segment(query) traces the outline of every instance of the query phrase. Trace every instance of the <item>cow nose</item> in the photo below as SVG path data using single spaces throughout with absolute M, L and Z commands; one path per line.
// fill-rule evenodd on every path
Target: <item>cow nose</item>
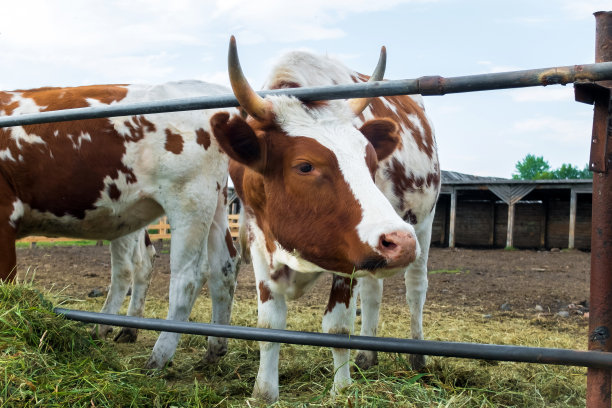
M 416 251 L 417 244 L 414 235 L 405 231 L 395 231 L 388 233 L 382 234 L 379 239 L 378 252 L 386 258 L 389 266 L 406 266 L 411 263 L 416 259 Z

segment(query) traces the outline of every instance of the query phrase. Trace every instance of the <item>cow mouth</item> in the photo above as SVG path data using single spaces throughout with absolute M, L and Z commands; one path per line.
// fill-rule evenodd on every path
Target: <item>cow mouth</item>
M 378 256 L 373 256 L 367 258 L 360 263 L 356 265 L 356 270 L 362 270 L 373 271 L 386 268 L 388 266 L 388 262 L 385 258 Z

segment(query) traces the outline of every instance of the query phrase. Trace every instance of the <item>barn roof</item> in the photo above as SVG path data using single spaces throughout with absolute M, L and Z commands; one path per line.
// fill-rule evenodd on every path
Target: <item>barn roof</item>
M 572 179 L 550 180 L 520 180 L 495 177 L 485 177 L 450 171 L 442 170 L 442 184 L 445 185 L 463 186 L 476 185 L 486 185 L 490 184 L 495 185 L 503 184 L 522 185 L 538 185 L 539 187 L 550 186 L 554 188 L 564 188 L 581 186 L 583 187 L 592 186 L 592 179 Z
M 496 177 L 485 177 L 473 175 L 452 171 L 442 170 L 442 182 L 446 184 L 447 182 L 462 181 L 477 181 L 482 182 L 488 180 L 507 180 L 507 179 Z

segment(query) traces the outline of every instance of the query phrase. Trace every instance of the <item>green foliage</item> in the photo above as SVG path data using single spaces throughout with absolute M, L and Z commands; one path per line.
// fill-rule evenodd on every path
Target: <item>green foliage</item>
M 527 180 L 550 180 L 557 179 L 561 180 L 566 179 L 592 179 L 592 174 L 589 170 L 587 164 L 582 170 L 570 164 L 564 163 L 560 168 L 551 170 L 550 164 L 541 156 L 536 156 L 531 154 L 527 154 L 524 159 L 516 163 L 515 167 L 517 172 L 512 175 L 512 179 Z
M 592 179 L 592 174 L 587 165 L 586 164 L 582 170 L 577 167 L 572 166 L 574 165 L 564 163 L 560 168 L 554 171 L 554 179 Z
M 531 180 L 544 179 L 548 179 L 552 178 L 549 171 L 550 167 L 549 163 L 541 156 L 536 156 L 529 154 L 521 161 L 517 162 L 516 167 L 517 173 L 512 175 L 512 179 L 527 179 Z

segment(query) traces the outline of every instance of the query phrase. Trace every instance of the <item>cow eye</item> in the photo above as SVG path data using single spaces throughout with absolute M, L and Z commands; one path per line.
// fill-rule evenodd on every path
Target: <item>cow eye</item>
M 309 163 L 305 162 L 296 166 L 296 168 L 300 174 L 306 174 L 312 172 L 314 169 L 313 165 Z

